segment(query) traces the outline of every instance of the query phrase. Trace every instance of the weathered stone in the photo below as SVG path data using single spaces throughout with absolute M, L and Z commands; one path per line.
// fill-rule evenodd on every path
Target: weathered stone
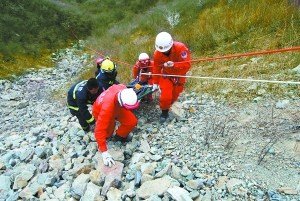
M 105 196 L 107 192 L 110 187 L 114 187 L 118 188 L 120 185 L 122 180 L 121 179 L 122 172 L 123 170 L 124 164 L 120 163 L 121 162 L 116 161 L 116 164 L 111 167 L 106 166 L 102 163 L 100 163 L 98 168 L 99 168 L 105 177 L 105 181 L 102 189 L 101 194 Z
M 154 177 L 148 174 L 143 174 L 141 180 L 141 184 L 145 183 L 145 182 L 153 180 Z
M 93 201 L 100 200 L 100 187 L 96 185 L 95 184 L 90 182 L 90 183 L 87 184 L 87 188 L 85 192 L 83 198 L 82 196 L 81 201 Z
M 57 170 L 58 171 L 63 170 L 63 169 L 65 165 L 65 160 L 58 155 L 55 155 L 51 156 L 49 161 L 49 165 L 53 170 Z
M 72 184 L 71 191 L 75 196 L 79 196 L 79 197 L 83 196 L 84 193 L 86 189 L 87 184 L 89 180 L 89 175 L 87 174 L 80 174 L 73 182 Z
M 123 162 L 125 159 L 123 151 L 121 150 L 110 149 L 109 152 L 115 161 Z
M 187 182 L 186 183 L 187 186 L 192 189 L 197 190 L 202 189 L 204 186 L 204 182 L 200 179 L 196 179 L 198 180 L 190 180 Z
M 7 176 L 0 175 L 0 201 L 1 199 L 5 200 L 8 196 L 10 190 L 12 189 L 10 189 L 11 183 L 10 178 L 11 177 Z
M 245 183 L 241 180 L 235 178 L 231 178 L 226 184 L 226 186 L 229 192 L 232 193 L 236 187 L 240 186 L 241 185 Z
M 122 192 L 119 190 L 113 187 L 111 187 L 107 193 L 107 200 L 110 201 L 121 201 Z
M 171 163 L 168 163 L 161 171 L 154 175 L 156 176 L 153 177 L 158 178 L 162 177 L 166 174 L 168 173 L 166 172 L 169 172 L 171 168 Z
M 21 174 L 17 175 L 14 181 L 13 189 L 19 189 L 25 187 L 28 183 L 28 182 L 32 177 L 35 174 L 31 171 L 24 170 Z
M 281 187 L 277 189 L 278 192 L 283 193 L 287 195 L 297 195 L 298 194 L 297 190 L 289 187 Z
M 103 174 L 100 170 L 96 169 L 98 170 L 92 170 L 89 175 L 90 175 L 90 178 L 91 182 L 92 182 L 97 185 L 101 185 L 102 186 L 105 180 L 105 175 L 103 175 Z
M 166 191 L 171 195 L 171 196 L 174 200 L 179 201 L 192 201 L 191 196 L 190 198 L 189 192 L 182 188 L 175 186 L 171 187 Z
M 141 140 L 141 144 L 140 145 L 139 150 L 145 153 L 148 153 L 150 151 L 150 147 L 148 142 L 145 140 Z
M 217 183 L 216 188 L 221 188 L 222 189 L 226 187 L 226 182 L 228 181 L 228 177 L 226 176 L 222 176 L 218 178 L 218 182 Z
M 141 166 L 141 172 L 144 174 L 149 174 L 151 175 L 154 171 L 157 166 L 157 163 L 155 162 L 151 163 L 143 163 Z
M 150 197 L 150 196 L 155 194 L 160 196 L 167 191 L 168 188 L 170 187 L 171 183 L 169 180 L 169 179 L 164 178 L 161 178 L 143 183 L 141 187 L 137 190 L 137 197 L 145 199 Z
M 65 183 L 55 190 L 54 193 L 55 197 L 60 200 L 64 200 L 66 197 L 66 192 L 68 192 L 70 190 L 71 184 L 69 181 Z

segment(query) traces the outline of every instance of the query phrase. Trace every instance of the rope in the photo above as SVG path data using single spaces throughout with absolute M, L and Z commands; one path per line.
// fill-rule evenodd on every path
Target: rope
M 188 78 L 204 79 L 217 80 L 235 81 L 258 82 L 267 83 L 287 84 L 289 84 L 300 85 L 300 82 L 294 81 L 286 81 L 270 80 L 266 80 L 250 79 L 236 78 L 232 78 L 214 77 L 197 76 L 183 75 L 176 75 L 158 74 L 145 73 L 141 73 L 139 74 L 145 75 L 160 76 L 167 77 L 171 77 Z
M 267 50 L 252 52 L 242 53 L 238 54 L 234 54 L 222 56 L 214 57 L 210 57 L 198 59 L 188 61 L 174 62 L 177 63 L 194 62 L 201 62 L 212 61 L 225 59 L 236 58 L 252 56 L 262 55 L 271 54 L 279 53 L 283 52 L 300 51 L 300 46 L 295 46 L 297 47 L 283 48 L 284 49 Z

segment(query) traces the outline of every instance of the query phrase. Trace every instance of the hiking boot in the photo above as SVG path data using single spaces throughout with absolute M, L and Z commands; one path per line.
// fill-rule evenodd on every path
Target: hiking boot
M 168 110 L 162 110 L 162 113 L 161 113 L 159 122 L 162 123 L 164 123 L 167 119 L 169 116 L 168 112 L 170 111 Z
M 113 140 L 113 141 L 117 142 L 115 141 L 119 141 L 123 143 L 128 142 L 130 142 L 132 139 L 132 134 L 130 134 L 125 138 L 122 137 L 117 135 L 118 134 L 114 135 Z

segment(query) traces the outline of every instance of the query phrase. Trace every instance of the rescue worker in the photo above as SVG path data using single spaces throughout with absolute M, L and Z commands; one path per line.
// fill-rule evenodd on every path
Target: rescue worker
M 178 77 L 176 75 L 186 75 L 189 70 L 191 66 L 191 58 L 189 49 L 181 42 L 173 41 L 172 37 L 169 33 L 165 32 L 161 32 L 156 36 L 155 45 L 156 50 L 155 50 L 153 59 L 154 63 L 153 74 L 162 74 L 162 76 L 153 76 L 153 90 L 160 88 L 161 92 L 160 99 L 160 107 L 162 111 L 160 118 L 160 122 L 162 123 L 166 121 L 169 115 L 169 110 L 171 106 L 178 98 L 181 92 L 183 91 L 186 78 Z M 166 75 L 175 75 L 176 76 L 168 76 Z
M 137 80 L 139 84 L 147 84 L 152 85 L 152 79 L 151 75 L 140 75 L 140 73 L 152 73 L 153 63 L 153 61 L 151 61 L 149 55 L 146 53 L 141 53 L 138 58 L 138 62 L 137 60 L 133 68 L 133 78 Z
M 151 85 L 153 84 L 151 75 L 142 75 L 139 73 L 152 73 L 153 65 L 153 61 L 151 61 L 149 55 L 146 53 L 141 53 L 138 58 L 138 62 L 137 60 L 133 68 L 133 75 L 134 81 L 130 84 L 137 84 L 137 83 L 141 85 Z M 151 101 L 153 100 L 152 95 L 153 94 L 148 94 L 146 100 Z
M 137 119 L 131 110 L 136 109 L 139 105 L 136 94 L 132 89 L 126 88 L 126 86 L 122 84 L 118 84 L 110 87 L 99 96 L 93 105 L 92 111 L 94 116 L 96 120 L 96 125 L 94 133 L 98 146 L 99 151 L 101 151 L 104 164 L 110 167 L 115 163 L 111 155 L 109 154 L 106 142 L 108 138 L 112 137 L 115 129 L 116 121 L 120 123 L 119 127 L 115 130 L 115 138 L 124 142 L 128 140 L 129 133 L 132 131 L 137 124 Z
M 93 104 L 102 91 L 100 89 L 97 80 L 94 78 L 90 78 L 89 80 L 85 80 L 78 83 L 72 86 L 68 92 L 67 103 L 71 113 L 74 116 L 76 116 L 82 128 L 86 133 L 94 130 L 95 122 L 94 118 L 89 111 L 88 108 L 87 104 Z
M 100 89 L 103 91 L 107 89 L 114 84 L 119 84 L 119 83 L 116 79 L 117 74 L 116 65 L 116 64 L 112 62 L 109 58 L 107 58 L 102 61 L 100 66 L 100 70 L 96 78 L 98 82 Z

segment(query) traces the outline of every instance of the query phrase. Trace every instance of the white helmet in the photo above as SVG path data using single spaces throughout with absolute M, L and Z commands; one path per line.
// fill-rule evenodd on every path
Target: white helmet
M 146 53 L 141 53 L 138 58 L 138 60 L 149 60 L 150 58 L 148 54 Z
M 156 50 L 160 52 L 166 52 L 171 49 L 171 48 L 173 45 L 173 41 L 172 37 L 169 33 L 165 32 L 162 32 L 160 33 L 156 36 L 155 45 Z
M 131 110 L 136 109 L 139 105 L 139 101 L 137 100 L 137 96 L 133 89 L 131 88 L 129 89 L 125 89 L 121 90 L 118 94 L 118 101 L 121 106 L 127 109 Z

